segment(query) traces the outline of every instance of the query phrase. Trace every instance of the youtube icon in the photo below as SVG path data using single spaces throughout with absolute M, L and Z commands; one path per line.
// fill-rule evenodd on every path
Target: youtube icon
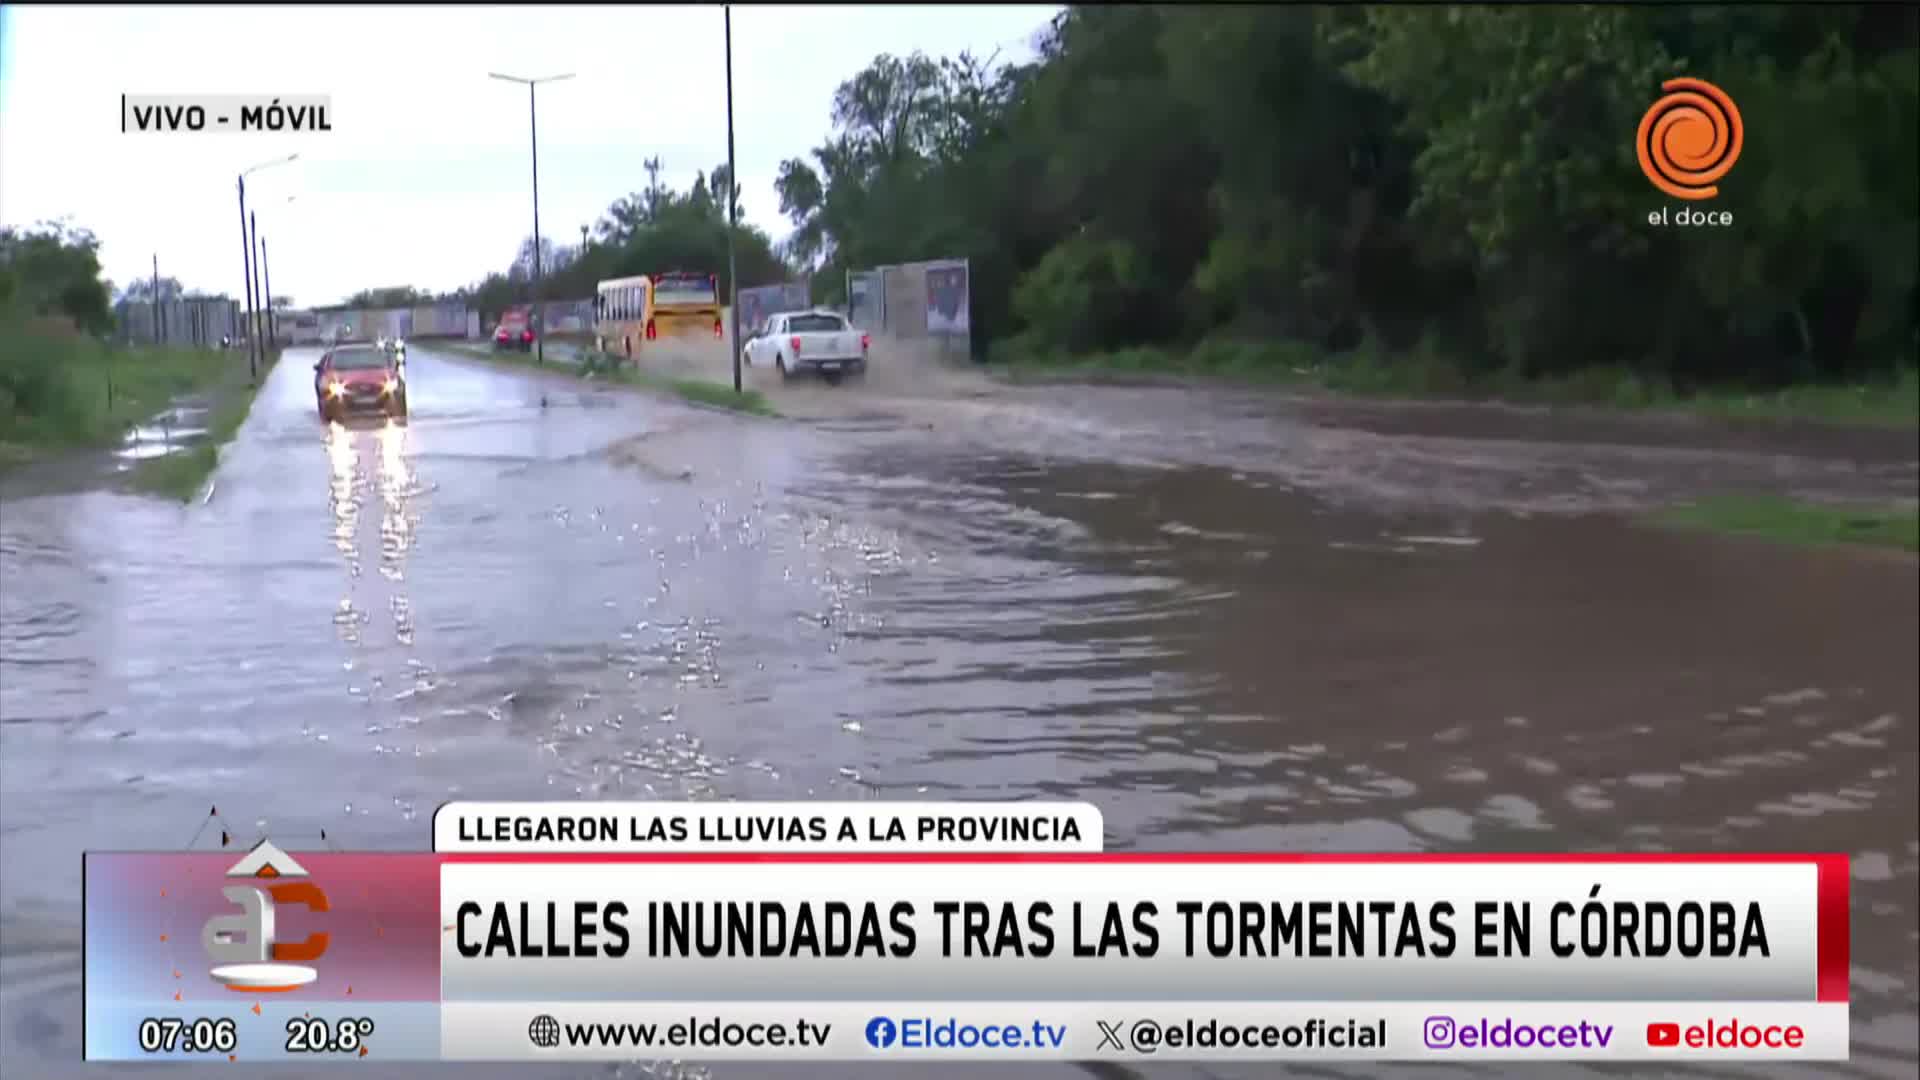
M 1806 1032 L 1799 1024 L 1749 1024 L 1736 1019 L 1720 1021 L 1709 1019 L 1706 1023 L 1683 1025 L 1671 1022 L 1650 1022 L 1646 1028 L 1646 1045 L 1651 1048 L 1684 1048 L 1700 1050 L 1797 1050 L 1805 1045 Z

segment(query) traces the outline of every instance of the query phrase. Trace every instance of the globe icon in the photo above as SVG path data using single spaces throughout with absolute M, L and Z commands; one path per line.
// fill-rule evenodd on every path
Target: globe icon
M 560 1027 L 558 1021 L 550 1015 L 542 1014 L 534 1018 L 530 1023 L 528 1031 L 530 1041 L 538 1048 L 550 1049 L 558 1046 L 560 1041 Z

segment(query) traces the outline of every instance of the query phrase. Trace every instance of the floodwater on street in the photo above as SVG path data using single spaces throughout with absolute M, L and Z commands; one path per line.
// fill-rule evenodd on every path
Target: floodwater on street
M 15 497 L 0 508 L 0 1051 L 8 1080 L 119 1072 L 79 1064 L 81 850 L 183 846 L 216 803 L 226 819 L 290 845 L 421 849 L 438 802 L 471 799 L 1083 799 L 1101 806 L 1116 850 L 1838 850 L 1854 858 L 1853 1061 L 1839 1067 L 1725 1068 L 1711 1075 L 1906 1077 L 1920 1067 L 1920 799 L 1916 799 L 1920 569 L 1911 557 L 1810 550 L 1646 528 L 1615 512 L 1693 490 L 1748 489 L 1914 498 L 1913 443 L 1772 448 L 1752 440 L 1548 438 L 1529 420 L 1488 436 L 1467 420 L 1287 405 L 1251 392 L 998 386 L 957 374 L 933 393 L 876 373 L 864 387 L 763 386 L 791 419 L 750 418 L 436 353 L 422 342 L 409 359 L 411 422 L 323 426 L 314 414 L 308 352 L 293 349 L 271 375 L 204 499 L 185 506 L 103 492 Z M 404 1076 L 957 1077 L 978 1068 L 630 1067 L 558 1070 L 405 1067 Z M 1382 1066 L 1265 1066 L 995 1067 L 996 1076 L 1126 1078 L 1395 1075 Z M 1400 1069 L 1400 1075 L 1588 1076 L 1620 1069 Z

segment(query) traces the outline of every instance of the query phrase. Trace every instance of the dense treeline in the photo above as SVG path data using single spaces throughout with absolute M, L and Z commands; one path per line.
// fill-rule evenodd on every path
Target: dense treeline
M 107 444 L 123 435 L 127 426 L 154 415 L 179 394 L 209 385 L 246 366 L 237 353 L 190 347 L 128 347 L 115 341 L 114 287 L 102 277 L 98 240 L 91 231 L 63 221 L 0 229 L 0 469 L 53 448 Z M 119 295 L 122 301 L 191 299 L 199 295 L 173 278 L 138 279 Z
M 112 328 L 111 287 L 101 276 L 97 238 L 88 230 L 60 222 L 44 222 L 30 228 L 0 227 L 0 311 L 17 318 L 59 318 L 86 332 L 103 335 Z
M 741 209 L 724 164 L 698 175 L 687 191 L 681 193 L 658 182 L 660 163 L 658 158 L 650 160 L 648 187 L 614 202 L 581 245 L 556 244 L 551 236 L 541 237 L 541 296 L 549 300 L 578 300 L 593 297 L 598 280 L 674 270 L 715 274 L 723 297 L 729 289 L 727 258 L 727 198 L 732 194 L 736 217 Z M 530 300 L 533 272 L 533 239 L 527 237 L 507 272 L 492 274 L 479 283 L 452 295 L 473 305 L 489 323 L 506 307 Z M 790 272 L 763 231 L 741 224 L 736 234 L 736 258 L 743 288 L 786 280 Z
M 1300 353 L 1434 358 L 1468 374 L 1546 376 L 1606 367 L 1684 384 L 1858 378 L 1913 363 L 1919 332 L 1920 8 L 1825 3 L 1795 7 L 1092 6 L 1069 9 L 1049 27 L 1034 64 L 997 67 L 974 58 L 880 57 L 841 87 L 832 104 L 833 135 L 806 160 L 784 162 L 778 181 L 782 209 L 796 225 L 791 250 L 831 292 L 846 269 L 935 257 L 969 256 L 976 345 L 993 338 L 1009 353 L 1069 353 L 1227 341 L 1285 343 Z M 1703 77 L 1727 90 L 1745 118 L 1744 152 L 1711 204 L 1684 204 L 1654 190 L 1636 162 L 1635 131 L 1666 78 Z M 1650 227 L 1648 211 L 1689 205 L 1734 212 L 1729 228 Z

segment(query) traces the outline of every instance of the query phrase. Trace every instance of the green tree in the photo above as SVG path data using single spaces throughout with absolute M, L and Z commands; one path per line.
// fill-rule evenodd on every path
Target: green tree
M 62 222 L 42 222 L 29 228 L 0 227 L 0 302 L 33 315 L 66 317 L 82 330 L 101 334 L 111 330 L 110 287 L 101 277 L 97 240 L 91 231 Z
M 346 299 L 340 307 L 360 309 L 383 309 L 406 308 L 434 303 L 432 293 L 409 286 L 398 286 L 361 290 Z

